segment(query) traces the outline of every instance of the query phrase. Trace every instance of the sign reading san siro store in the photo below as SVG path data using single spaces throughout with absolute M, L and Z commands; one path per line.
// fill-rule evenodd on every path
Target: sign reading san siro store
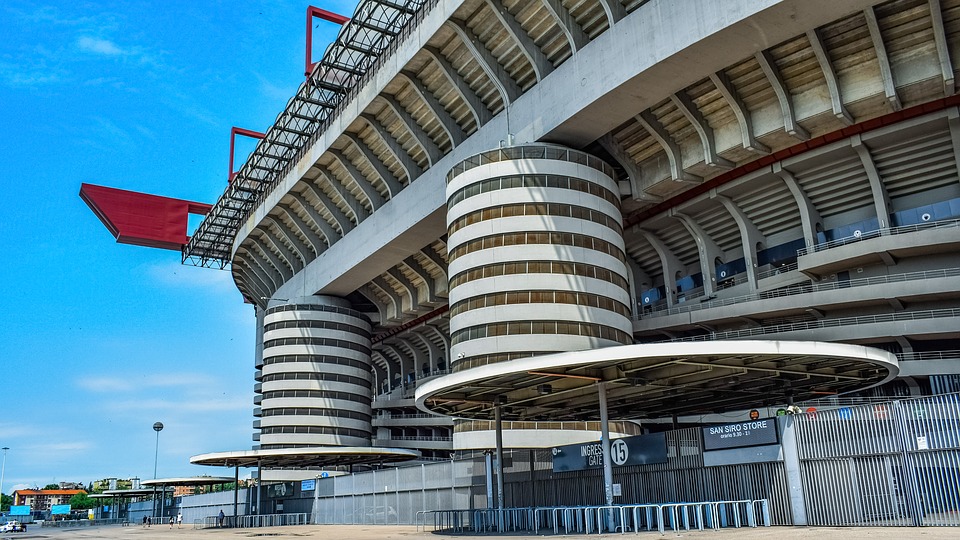
M 611 441 L 611 460 L 613 466 L 640 465 L 667 462 L 667 449 L 665 433 L 657 433 L 616 439 Z M 565 472 L 599 468 L 603 467 L 603 457 L 602 446 L 600 442 L 585 443 L 561 446 L 552 449 L 554 472 Z
M 779 443 L 776 419 L 766 419 L 711 426 L 702 428 L 705 451 L 726 449 L 775 444 Z

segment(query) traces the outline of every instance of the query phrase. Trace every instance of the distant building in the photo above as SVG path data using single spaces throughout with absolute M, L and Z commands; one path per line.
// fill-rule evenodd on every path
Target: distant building
M 59 489 L 64 490 L 75 489 L 86 490 L 84 483 L 73 482 L 59 482 Z
M 30 506 L 32 511 L 49 511 L 53 505 L 68 504 L 70 499 L 75 495 L 79 493 L 86 493 L 85 489 L 62 489 L 50 490 L 27 489 L 14 491 L 14 504 Z
M 193 495 L 199 493 L 199 492 L 195 486 L 176 486 L 174 489 L 174 497 L 178 497 L 186 495 Z
M 106 478 L 92 482 L 92 490 L 95 492 L 100 492 L 108 490 L 125 489 L 130 489 L 134 488 L 134 482 L 139 483 L 139 478 L 126 479 L 110 478 Z

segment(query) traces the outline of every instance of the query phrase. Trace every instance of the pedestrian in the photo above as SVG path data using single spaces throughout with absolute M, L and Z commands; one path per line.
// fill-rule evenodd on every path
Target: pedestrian
M 169 519 L 169 528 L 172 529 L 174 524 L 175 520 L 174 516 L 171 515 Z
M 222 509 L 221 509 L 218 515 L 218 517 L 219 527 L 223 528 L 224 526 L 225 515 Z
M 145 514 L 142 519 L 142 528 L 146 528 L 147 518 L 147 517 Z
M 178 529 L 182 528 L 182 518 L 183 520 L 182 512 L 177 514 L 176 520 L 178 528 Z
M 152 524 L 152 516 L 147 516 L 147 528 L 150 528 Z

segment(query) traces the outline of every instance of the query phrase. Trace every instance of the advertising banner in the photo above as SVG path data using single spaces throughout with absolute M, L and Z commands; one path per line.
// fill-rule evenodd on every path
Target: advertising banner
M 58 505 L 51 505 L 51 515 L 63 515 L 70 514 L 71 509 L 71 505 L 67 504 L 62 504 Z
M 27 516 L 31 514 L 31 507 L 28 505 L 11 505 L 9 508 L 9 516 Z

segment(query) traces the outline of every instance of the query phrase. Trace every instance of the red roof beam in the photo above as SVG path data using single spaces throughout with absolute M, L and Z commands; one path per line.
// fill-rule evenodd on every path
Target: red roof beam
M 234 171 L 235 149 L 235 144 L 236 136 L 239 135 L 256 139 L 263 139 L 266 134 L 242 128 L 235 127 L 231 127 L 229 157 L 229 165 L 228 184 L 232 182 L 237 173 Z
M 313 19 L 317 18 L 340 25 L 346 24 L 350 19 L 344 16 L 313 6 L 308 6 L 306 14 L 306 40 L 305 63 L 305 76 L 309 77 L 316 63 L 312 61 L 312 39 Z
M 80 196 L 115 238 L 120 243 L 180 251 L 189 240 L 187 234 L 188 214 L 205 215 L 211 210 L 212 206 L 208 204 L 83 183 L 80 190 Z

